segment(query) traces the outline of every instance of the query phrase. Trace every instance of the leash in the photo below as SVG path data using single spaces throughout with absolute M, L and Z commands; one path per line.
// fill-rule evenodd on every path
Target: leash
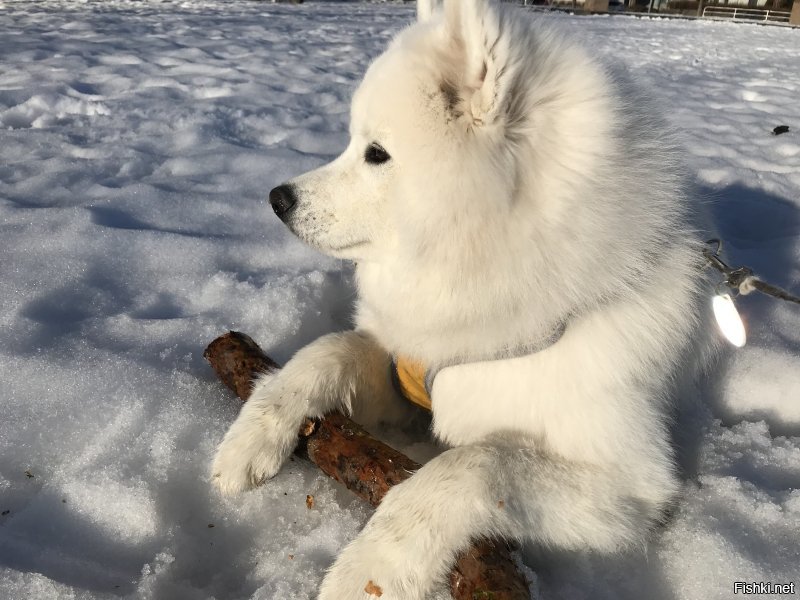
M 741 318 L 732 299 L 739 295 L 747 295 L 754 291 L 758 291 L 768 296 L 800 305 L 800 297 L 794 295 L 781 288 L 756 277 L 753 270 L 746 266 L 732 268 L 719 256 L 722 249 L 722 240 L 714 238 L 707 241 L 702 253 L 707 260 L 706 266 L 711 266 L 720 272 L 725 277 L 717 286 L 716 293 L 712 300 L 712 305 L 717 323 L 726 339 L 737 347 L 742 347 L 746 342 L 746 332 Z M 720 292 L 720 286 L 727 286 L 733 294 Z
M 778 299 L 800 304 L 800 297 L 793 295 L 779 287 L 768 283 L 755 276 L 751 268 L 744 266 L 734 269 L 729 266 L 721 259 L 720 254 L 723 242 L 719 239 L 712 239 L 707 241 L 703 253 L 711 265 L 725 276 L 724 283 L 744 296 L 755 290 Z M 717 245 L 713 252 L 708 247 L 713 245 Z

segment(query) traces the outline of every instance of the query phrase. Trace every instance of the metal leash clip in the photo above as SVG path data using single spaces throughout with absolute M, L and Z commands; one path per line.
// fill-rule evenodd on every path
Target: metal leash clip
M 724 279 L 717 286 L 712 304 L 716 320 L 720 329 L 727 340 L 737 347 L 742 347 L 746 342 L 746 334 L 743 322 L 733 301 L 733 297 L 740 295 L 746 295 L 755 290 L 772 297 L 800 304 L 800 298 L 789 293 L 781 288 L 768 283 L 755 276 L 751 268 L 744 266 L 733 269 L 719 257 L 722 249 L 722 241 L 718 239 L 707 240 L 703 253 L 708 262 L 706 266 L 712 266 L 724 275 Z M 730 291 L 719 291 L 723 284 L 727 285 Z
M 721 259 L 720 254 L 722 247 L 722 241 L 718 239 L 711 239 L 706 242 L 707 247 L 703 249 L 703 253 L 710 265 L 725 275 L 724 282 L 732 289 L 745 296 L 754 290 L 779 299 L 800 304 L 800 297 L 794 295 L 779 287 L 766 282 L 756 276 L 751 268 L 744 266 L 733 269 Z M 713 252 L 708 246 L 716 246 Z

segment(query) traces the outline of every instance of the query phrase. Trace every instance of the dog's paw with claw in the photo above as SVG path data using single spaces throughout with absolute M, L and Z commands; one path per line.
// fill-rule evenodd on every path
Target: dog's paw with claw
M 212 468 L 212 480 L 223 494 L 232 494 L 246 490 L 259 485 L 276 474 L 286 460 L 296 444 L 299 425 L 283 406 L 271 405 L 260 407 L 255 404 L 246 404 L 238 417 L 226 434 L 216 453 Z
M 392 543 L 392 538 L 380 540 L 366 532 L 345 548 L 326 575 L 321 585 L 318 600 L 402 600 L 450 600 L 451 596 L 441 582 L 437 582 L 430 571 L 424 565 L 423 557 L 404 554 L 410 550 L 419 549 L 395 547 Z

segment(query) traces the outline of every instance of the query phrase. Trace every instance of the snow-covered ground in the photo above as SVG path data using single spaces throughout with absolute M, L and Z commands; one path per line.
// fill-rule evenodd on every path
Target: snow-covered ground
M 367 4 L 276 6 L 262 2 L 195 2 L 162 3 L 0 2 L 0 586 L 0 598 L 310 599 L 326 565 L 369 516 L 370 510 L 305 463 L 293 462 L 265 487 L 237 498 L 221 500 L 208 484 L 208 459 L 238 409 L 201 359 L 205 344 L 228 328 L 249 332 L 280 362 L 317 335 L 346 327 L 352 291 L 346 266 L 307 249 L 281 226 L 264 200 L 272 185 L 332 158 L 345 145 L 349 95 L 367 65 L 393 33 L 414 17 L 412 7 Z M 733 599 L 733 581 L 800 582 L 800 307 L 751 296 L 738 303 L 749 325 L 750 342 L 709 385 L 705 404 L 684 415 L 680 430 L 687 480 L 684 500 L 646 554 L 603 560 L 572 556 L 534 565 L 540 598 Z M 729 262 L 749 264 L 771 281 L 800 293 L 800 30 L 708 22 L 550 16 L 612 62 L 622 62 L 660 97 L 664 112 L 685 134 L 687 156 L 725 239 Z M 769 132 L 783 123 L 793 129 L 780 137 Z M 314 509 L 306 508 L 306 494 L 315 495 Z

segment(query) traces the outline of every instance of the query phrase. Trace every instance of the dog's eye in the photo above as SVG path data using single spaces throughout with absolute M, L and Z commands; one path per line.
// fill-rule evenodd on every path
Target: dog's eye
M 391 156 L 378 144 L 373 142 L 366 149 L 364 158 L 367 163 L 372 164 L 382 164 L 390 160 Z

